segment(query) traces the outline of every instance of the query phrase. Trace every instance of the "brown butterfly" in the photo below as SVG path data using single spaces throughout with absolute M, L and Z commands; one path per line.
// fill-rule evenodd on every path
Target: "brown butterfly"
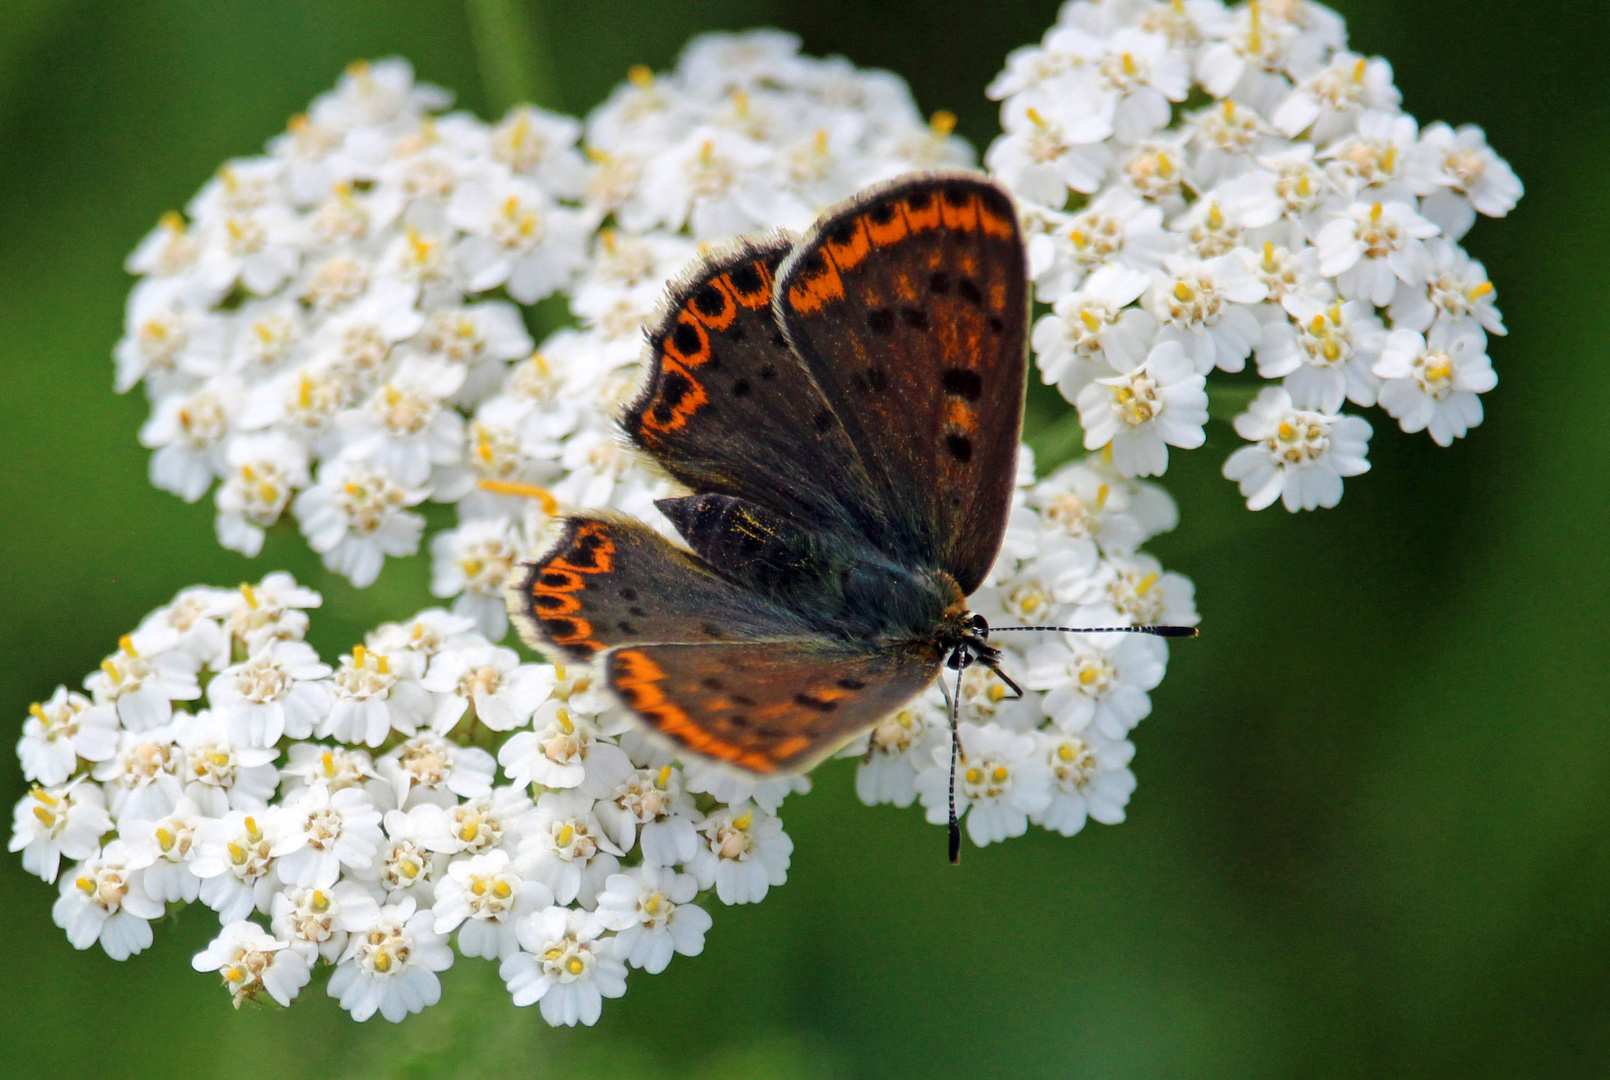
M 563 520 L 558 541 L 510 589 L 511 612 L 530 645 L 577 661 L 602 657 L 606 682 L 638 719 L 680 748 L 760 774 L 803 771 L 910 700 L 941 673 L 981 662 L 1000 671 L 986 621 L 966 607 L 999 553 L 1014 486 L 1026 379 L 1028 300 L 1024 247 L 1011 199 L 999 186 L 972 174 L 928 172 L 879 185 L 828 211 L 798 243 L 780 234 L 747 240 L 708 255 L 671 287 L 666 308 L 648 338 L 647 381 L 620 421 L 629 439 L 695 493 L 656 502 L 692 550 L 682 550 L 639 521 L 605 513 L 579 513 Z M 952 860 L 960 843 L 952 812 Z

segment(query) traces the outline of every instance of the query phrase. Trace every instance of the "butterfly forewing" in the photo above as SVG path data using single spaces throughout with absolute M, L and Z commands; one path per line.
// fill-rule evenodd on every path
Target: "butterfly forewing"
M 775 236 L 708 253 L 671 289 L 665 309 L 649 335 L 644 386 L 621 420 L 630 438 L 680 481 L 697 491 L 735 496 L 781 512 L 818 528 L 858 533 L 888 526 L 856 451 L 811 376 L 789 346 L 775 321 L 772 304 L 775 270 L 791 247 L 790 239 Z
M 824 217 L 779 268 L 775 304 L 786 334 L 847 431 L 896 529 L 881 540 L 892 553 L 949 572 L 967 594 L 981 583 L 999 551 L 1014 482 L 1025 385 L 1028 306 L 1023 245 L 1009 197 L 982 177 L 941 173 L 897 181 L 857 197 Z
M 921 648 L 875 649 L 822 638 L 724 645 L 648 645 L 617 649 L 606 658 L 606 677 L 617 694 L 651 729 L 682 748 L 759 773 L 802 771 L 900 706 L 930 683 L 940 664 L 932 652 Z

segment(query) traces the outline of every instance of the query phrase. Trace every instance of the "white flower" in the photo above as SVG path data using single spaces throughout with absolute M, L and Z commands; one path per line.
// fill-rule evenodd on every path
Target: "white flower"
M 154 449 L 149 470 L 153 486 L 173 493 L 192 503 L 204 495 L 215 477 L 226 473 L 225 444 L 241 405 L 245 387 L 234 376 L 219 376 L 191 394 L 175 394 L 157 400 L 152 415 L 140 431 L 141 445 Z
M 1053 732 L 1038 735 L 1039 746 L 1047 761 L 1052 778 L 1052 798 L 1045 808 L 1030 817 L 1034 823 L 1067 837 L 1081 831 L 1088 818 L 1104 824 L 1118 824 L 1124 820 L 1124 809 L 1137 783 L 1128 766 L 1134 755 L 1134 746 L 1126 740 L 1115 741 L 1091 734 L 1070 735 Z
M 702 889 L 714 888 L 722 902 L 728 904 L 756 903 L 764 899 L 771 886 L 786 882 L 794 841 L 783 832 L 781 819 L 746 801 L 717 810 L 709 815 L 699 827 L 706 841 L 687 867 Z
M 1021 680 L 1026 688 L 1047 692 L 1040 705 L 1060 731 L 1075 735 L 1091 726 L 1110 738 L 1121 738 L 1152 710 L 1148 693 L 1162 681 L 1168 653 L 1162 640 L 1143 635 L 1079 635 L 1067 634 L 1030 648 Z
M 585 191 L 587 168 L 585 160 L 575 147 L 581 132 L 581 124 L 573 118 L 553 113 L 527 105 L 516 105 L 491 129 L 489 143 L 492 157 L 516 174 L 530 177 L 541 187 L 556 197 L 566 199 L 577 199 Z
M 74 773 L 79 757 L 92 763 L 106 760 L 115 752 L 118 742 L 118 718 L 116 710 L 110 706 L 96 705 L 82 695 L 59 686 L 47 702 L 31 704 L 17 748 L 25 779 L 49 786 L 62 784 Z
M 600 1016 L 603 997 L 616 998 L 625 993 L 627 968 L 618 956 L 614 939 L 601 937 L 604 928 L 593 913 L 552 906 L 524 917 L 516 926 L 522 949 L 502 962 L 499 970 L 516 1006 L 524 1007 L 539 1002 L 543 1019 L 552 1026 L 573 1026 L 578 1023 L 592 1026 Z
M 1107 264 L 1088 277 L 1081 288 L 1058 299 L 1050 315 L 1042 316 L 1033 327 L 1032 340 L 1044 383 L 1056 385 L 1066 400 L 1073 401 L 1090 381 L 1113 371 L 1128 371 L 1143 362 L 1157 335 L 1157 321 L 1147 312 L 1131 306 L 1150 284 L 1145 273 Z
M 141 282 L 131 293 L 126 311 L 124 336 L 113 350 L 116 367 L 113 387 L 121 394 L 143 380 L 153 397 L 177 397 L 203 379 L 219 373 L 227 350 L 229 329 L 226 320 L 199 308 L 198 298 L 190 295 L 183 283 L 155 279 Z
M 1344 477 L 1359 475 L 1368 470 L 1367 443 L 1373 430 L 1365 419 L 1297 407 L 1284 387 L 1267 387 L 1234 422 L 1237 433 L 1255 444 L 1236 450 L 1224 464 L 1224 476 L 1238 482 L 1250 510 L 1261 510 L 1280 498 L 1289 512 L 1337 505 L 1341 497 Z
M 308 738 L 329 713 L 334 699 L 330 668 L 320 661 L 315 651 L 303 642 L 278 640 L 255 651 L 247 660 L 220 671 L 208 684 L 207 695 L 215 716 L 222 721 L 232 742 L 245 747 L 274 747 L 283 735 L 296 739 Z
M 501 640 L 507 632 L 508 620 L 504 589 L 522 553 L 513 524 L 502 517 L 468 521 L 454 529 L 437 533 L 431 544 L 433 574 L 430 591 L 437 597 L 455 597 L 453 612 L 474 619 L 479 630 L 491 641 Z
M 472 633 L 475 626 L 473 619 L 450 613 L 440 608 L 424 609 L 406 622 L 383 624 L 366 636 L 365 644 L 371 651 L 385 654 L 408 670 L 414 679 L 423 676 L 431 659 L 443 649 L 476 640 Z
M 1189 449 L 1202 445 L 1208 413 L 1204 377 L 1196 371 L 1180 344 L 1170 341 L 1157 345 L 1142 365 L 1125 374 L 1096 380 L 1079 392 L 1078 405 L 1086 450 L 1097 450 L 1110 446 L 1114 464 L 1125 475 L 1143 476 L 1160 474 L 1167 469 L 1167 444 Z
M 231 645 L 217 614 L 219 602 L 238 600 L 238 594 L 230 590 L 197 586 L 179 590 L 172 601 L 148 614 L 130 637 L 138 652 L 148 657 L 161 653 L 174 652 L 187 656 L 197 666 L 217 671 L 229 664 Z
M 273 796 L 279 782 L 279 772 L 274 763 L 278 757 L 278 749 L 235 745 L 227 732 L 225 722 L 208 710 L 178 720 L 175 741 L 182 753 L 183 765 L 177 774 L 185 786 L 185 794 L 208 816 L 221 816 L 231 809 L 251 810 L 263 808 Z
M 119 720 L 128 732 L 148 731 L 168 724 L 173 715 L 172 702 L 194 700 L 201 694 L 196 675 L 197 661 L 188 653 L 172 650 L 152 654 L 139 647 L 131 634 L 119 639 L 119 650 L 102 661 L 99 671 L 85 679 L 83 685 L 91 694 L 96 704 L 115 704 Z
M 335 702 L 317 728 L 318 737 L 333 737 L 344 742 L 380 746 L 393 729 L 409 736 L 428 723 L 435 709 L 435 699 L 409 670 L 413 664 L 392 664 L 389 654 L 372 651 L 360 645 L 341 657 L 341 666 L 333 678 Z
M 272 902 L 272 928 L 276 936 L 288 943 L 291 949 L 303 955 L 309 965 L 321 960 L 334 964 L 345 950 L 351 930 L 372 924 L 378 913 L 378 904 L 363 885 L 355 881 L 341 880 L 332 887 L 307 887 L 289 886 L 274 895 Z
M 1411 176 L 1418 193 L 1424 196 L 1421 213 L 1440 226 L 1451 240 L 1461 239 L 1474 222 L 1476 212 L 1489 217 L 1505 217 L 1523 194 L 1523 185 L 1508 164 L 1488 147 L 1483 130 L 1475 125 L 1463 125 L 1456 131 L 1440 121 L 1423 129 Z
M 393 477 L 367 463 L 352 459 L 340 459 L 322 464 L 316 484 L 298 494 L 292 506 L 311 548 L 322 555 L 326 567 L 347 577 L 359 588 L 368 587 L 378 575 L 386 555 L 408 556 L 417 550 L 425 519 L 405 509 L 425 500 L 426 491 L 401 485 Z
M 119 824 L 119 838 L 127 843 L 136 864 L 143 866 L 142 885 L 152 900 L 193 902 L 197 898 L 201 880 L 192 872 L 191 863 L 197 854 L 202 822 L 206 819 L 194 801 L 182 797 L 172 812 L 158 821 L 124 820 Z
M 1385 328 L 1368 304 L 1361 301 L 1321 301 L 1305 296 L 1290 301 L 1291 319 L 1269 323 L 1265 328 L 1257 353 L 1259 375 L 1269 379 L 1285 376 L 1285 384 L 1293 395 L 1325 413 L 1337 412 L 1345 399 L 1364 406 L 1375 404 L 1380 382 L 1371 370 L 1387 337 Z
M 181 777 L 184 764 L 184 753 L 175 743 L 177 723 L 141 732 L 121 731 L 117 751 L 107 760 L 97 764 L 92 773 L 93 778 L 105 786 L 114 818 L 158 819 L 172 810 L 183 793 L 184 783 Z
M 1143 553 L 1108 555 L 1107 560 L 1111 574 L 1102 603 L 1077 611 L 1069 623 L 1074 626 L 1111 626 L 1115 617 L 1127 625 L 1163 625 L 1194 626 L 1199 620 L 1194 603 L 1194 585 L 1190 580 L 1174 572 L 1164 572 L 1157 559 Z
M 1052 86 L 1031 89 L 1007 99 L 1001 107 L 1003 135 L 991 145 L 985 159 L 990 171 L 1028 199 L 1055 209 L 1063 206 L 1069 189 L 1088 194 L 1098 190 L 1114 157 L 1103 141 L 1112 134 L 1112 101 L 1104 95 L 1094 101 L 1077 88 L 1082 76 L 1069 73 Z M 1075 80 L 1071 85 L 1060 80 L 1068 78 Z
M 1430 277 L 1431 263 L 1423 241 L 1439 232 L 1436 225 L 1417 214 L 1410 206 L 1396 202 L 1356 203 L 1333 217 L 1315 237 L 1321 275 L 1336 279 L 1337 288 L 1345 299 L 1365 300 L 1377 306 L 1387 306 L 1401 281 L 1412 288 L 1421 286 Z
M 555 680 L 552 666 L 520 663 L 518 653 L 485 642 L 442 651 L 433 658 L 421 685 L 437 695 L 437 705 L 431 728 L 439 735 L 449 735 L 473 705 L 475 721 L 493 731 L 509 731 L 532 722 L 532 715 L 554 690 Z
M 1051 799 L 1049 770 L 1039 752 L 1036 735 L 1014 733 L 991 723 L 983 726 L 964 722 L 959 727 L 961 754 L 956 763 L 955 802 L 957 816 L 965 815 L 968 835 L 979 847 L 1026 833 L 1029 814 L 1042 811 Z M 930 824 L 944 824 L 948 820 L 951 747 L 949 738 L 935 741 L 931 764 L 917 775 L 916 788 Z
M 1250 106 L 1230 100 L 1224 100 L 1187 116 L 1187 122 L 1193 153 L 1191 175 L 1197 190 L 1207 190 L 1252 168 L 1253 159 L 1269 140 L 1273 133 L 1264 119 Z
M 1389 310 L 1394 330 L 1413 330 L 1426 333 L 1434 321 L 1456 324 L 1466 320 L 1475 320 L 1486 332 L 1502 336 L 1507 333 L 1496 305 L 1495 289 L 1482 264 L 1470 258 L 1458 245 L 1441 238 L 1431 238 L 1426 245 L 1433 264 L 1428 282 L 1422 287 L 1400 283 Z
M 855 786 L 858 798 L 866 805 L 889 804 L 898 807 L 908 807 L 916 798 L 916 778 L 926 761 L 937 731 L 944 727 L 944 720 L 925 702 L 920 700 L 881 721 L 871 732 L 866 747 L 856 743 L 846 747 L 846 755 L 852 751 L 863 759 L 856 772 Z
M 433 470 L 458 463 L 463 447 L 464 419 L 446 403 L 464 380 L 464 368 L 409 356 L 393 371 L 360 407 L 337 417 L 337 429 L 347 441 L 342 454 L 351 460 L 369 462 L 402 487 L 416 489 L 429 485 Z
M 1393 84 L 1391 64 L 1380 58 L 1368 58 L 1346 51 L 1334 54 L 1326 66 L 1310 75 L 1297 85 L 1272 114 L 1271 122 L 1286 138 L 1296 138 L 1304 131 L 1313 143 L 1322 145 L 1349 132 L 1358 115 L 1365 110 L 1393 111 L 1399 106 L 1401 95 Z
M 540 795 L 526 835 L 519 848 L 519 855 L 530 863 L 532 877 L 548 886 L 556 902 L 562 904 L 578 903 L 590 908 L 608 876 L 619 869 L 618 857 L 624 853 L 609 838 L 594 812 L 594 800 L 575 790 Z
M 1142 271 L 1160 265 L 1175 245 L 1163 228 L 1163 210 L 1120 188 L 1106 191 L 1073 217 L 1056 214 L 1046 221 L 1044 232 L 1031 232 L 1027 238 L 1032 275 L 1038 299 L 1052 304 L 1066 292 L 1079 288 L 1089 274 L 1109 265 Z
M 282 794 L 288 797 L 301 788 L 316 785 L 324 785 L 334 792 L 349 787 L 364 787 L 375 797 L 377 774 L 370 756 L 365 750 L 314 743 L 295 743 L 287 751 L 288 763 L 281 769 L 284 788 Z
M 392 120 L 446 107 L 453 100 L 448 92 L 429 84 L 415 83 L 413 69 L 407 60 L 397 57 L 375 61 L 355 61 L 349 65 L 335 89 L 322 94 L 314 101 L 306 114 L 311 122 L 340 130 L 382 124 Z
M 215 525 L 219 540 L 223 546 L 253 557 L 260 552 L 266 528 L 277 522 L 297 490 L 310 484 L 306 448 L 280 431 L 234 437 L 227 446 L 225 479 L 218 489 L 215 498 L 218 514 Z
M 74 867 L 62 880 L 60 897 L 51 910 L 55 923 L 66 931 L 69 941 L 75 949 L 86 950 L 98 942 L 110 958 L 121 961 L 143 950 L 153 942 L 149 921 L 164 915 L 164 905 L 148 896 L 141 883 L 142 872 L 125 842 L 116 839 L 95 855 Z
M 578 712 L 568 701 L 555 698 L 542 703 L 531 720 L 533 731 L 518 733 L 504 743 L 497 758 L 512 782 L 519 786 L 535 783 L 555 789 L 575 788 L 593 798 L 603 798 L 631 773 L 632 765 L 625 752 L 604 737 L 594 721 Z
M 430 850 L 455 855 L 463 853 L 474 855 L 496 848 L 512 849 L 535 825 L 532 803 L 523 789 L 506 786 L 493 789 L 490 795 L 470 798 L 424 819 L 423 841 Z
M 413 736 L 379 759 L 375 766 L 379 775 L 389 784 L 397 807 L 406 810 L 425 803 L 446 807 L 456 804 L 459 798 L 481 798 L 490 794 L 497 766 L 490 753 L 482 749 L 457 745 L 428 730 Z
M 333 792 L 319 784 L 302 789 L 286 801 L 276 820 L 276 833 L 271 854 L 276 857 L 279 876 L 286 884 L 327 888 L 333 885 L 344 868 L 361 869 L 369 867 L 384 838 L 380 827 L 381 817 L 362 788 L 346 788 Z
M 457 928 L 460 953 L 468 957 L 505 960 L 519 949 L 515 926 L 525 914 L 552 906 L 554 896 L 544 884 L 527 878 L 521 864 L 511 864 L 507 851 L 493 850 L 481 855 L 451 861 L 444 876 L 435 882 L 434 925 L 436 932 L 445 936 Z
M 394 1024 L 440 1000 L 440 982 L 436 973 L 453 965 L 452 953 L 444 938 L 434 931 L 431 911 L 417 911 L 413 897 L 404 897 L 400 902 L 380 907 L 374 917 L 353 927 L 346 950 L 330 981 L 328 991 L 357 1021 L 365 1021 L 377 1012 Z
M 1437 445 L 1446 446 L 1482 421 L 1483 409 L 1478 395 L 1492 389 L 1498 381 L 1485 350 L 1485 336 L 1476 325 L 1439 322 L 1431 327 L 1428 337 L 1409 329 L 1394 330 L 1388 337 L 1373 371 L 1385 381 L 1379 392 L 1379 402 L 1409 433 L 1427 429 Z
M 522 179 L 510 178 L 466 183 L 454 195 L 447 208 L 447 220 L 467 235 L 458 246 L 459 263 L 471 291 L 481 291 L 503 285 L 515 301 L 532 304 L 568 283 L 584 261 L 584 219 L 575 211 L 556 205 L 540 187 Z
M 1161 325 L 1159 343 L 1178 342 L 1193 362 L 1197 373 L 1205 375 L 1216 367 L 1229 372 L 1240 371 L 1262 331 L 1250 306 L 1266 298 L 1267 290 L 1241 260 L 1230 254 L 1205 260 L 1170 255 L 1166 272 L 1154 271 L 1152 283 L 1145 294 L 1144 303 Z
M 703 952 L 704 936 L 712 924 L 710 913 L 692 902 L 698 891 L 697 881 L 689 874 L 679 874 L 666 867 L 643 867 L 610 877 L 598 899 L 597 918 L 607 928 L 616 932 L 617 953 L 633 966 L 655 975 L 663 971 L 675 953 L 692 956 Z
M 354 877 L 373 882 L 383 891 L 386 901 L 394 903 L 419 886 L 428 894 L 448 862 L 447 854 L 431 850 L 428 839 L 441 833 L 442 808 L 427 804 L 415 807 L 407 812 L 392 810 L 384 816 L 384 825 L 387 836 L 370 867 L 352 872 Z
M 1325 147 L 1318 157 L 1328 162 L 1326 169 L 1336 187 L 1355 201 L 1370 202 L 1376 199 L 1412 203 L 1412 188 L 1406 179 L 1415 173 L 1419 126 L 1413 117 L 1393 111 L 1369 110 L 1359 116 L 1355 132 Z
M 707 794 L 730 807 L 747 801 L 752 802 L 768 814 L 774 814 L 789 794 L 811 791 L 809 777 L 799 775 L 758 778 L 753 774 L 740 772 L 712 759 L 693 758 L 682 762 L 684 787 L 689 792 Z
M 276 939 L 252 922 L 242 920 L 226 924 L 208 947 L 193 957 L 192 966 L 199 972 L 215 971 L 222 977 L 237 1009 L 244 1000 L 255 1000 L 264 992 L 282 1006 L 289 1006 L 311 977 L 308 960 L 290 947 L 287 942 Z
M 8 850 L 22 853 L 22 868 L 48 882 L 56 881 L 61 856 L 76 860 L 88 859 L 100 849 L 100 838 L 113 829 L 113 822 L 106 810 L 103 792 L 99 786 L 81 777 L 68 784 L 47 789 L 36 784 L 14 807 L 14 822 Z
M 682 789 L 680 772 L 667 763 L 657 769 L 645 768 L 634 770 L 594 806 L 594 811 L 608 836 L 622 852 L 629 852 L 639 843 L 644 864 L 648 866 L 668 866 L 687 863 L 693 859 L 698 849 L 697 822 L 702 819 L 691 797 Z
M 255 652 L 274 639 L 302 640 L 309 624 L 305 609 L 321 606 L 322 598 L 316 591 L 298 585 L 289 573 L 279 571 L 268 574 L 257 586 L 242 583 L 237 594 L 220 591 L 218 602 L 212 613 L 222 618 L 231 638 L 250 652 Z

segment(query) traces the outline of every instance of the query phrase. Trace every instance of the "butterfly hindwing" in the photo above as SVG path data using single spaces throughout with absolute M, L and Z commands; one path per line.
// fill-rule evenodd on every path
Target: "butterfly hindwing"
M 574 660 L 589 660 L 608 647 L 637 642 L 701 642 L 777 638 L 809 632 L 809 626 L 780 606 L 721 577 L 695 556 L 679 549 L 645 525 L 630 519 L 599 515 L 582 515 L 563 520 L 556 543 L 514 582 L 511 609 L 523 636 L 535 648 Z
M 824 528 L 858 532 L 882 527 L 871 485 L 847 436 L 807 370 L 790 348 L 774 318 L 772 298 L 776 269 L 793 244 L 780 234 L 709 252 L 671 288 L 666 306 L 648 337 L 646 381 L 621 419 L 628 436 L 677 479 L 694 490 L 741 498 Z
M 905 178 L 872 190 L 827 213 L 779 267 L 775 301 L 779 323 L 847 431 L 895 528 L 884 542 L 890 553 L 949 572 L 966 595 L 979 586 L 999 551 L 1014 484 L 1026 375 L 1028 305 L 1024 248 L 1009 196 L 981 177 L 956 173 Z
M 619 648 L 606 656 L 606 678 L 617 695 L 651 729 L 680 747 L 758 773 L 801 772 L 905 703 L 929 684 L 940 667 L 935 653 L 921 646 L 873 649 L 826 638 L 801 638 L 783 641 L 761 641 L 731 644 L 648 645 Z

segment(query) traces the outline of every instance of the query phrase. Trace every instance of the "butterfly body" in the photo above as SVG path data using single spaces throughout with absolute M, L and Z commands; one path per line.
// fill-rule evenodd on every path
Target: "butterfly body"
M 574 660 L 602 659 L 607 683 L 652 731 L 683 748 L 758 773 L 804 769 L 926 689 L 944 667 L 996 661 L 984 621 L 967 610 L 966 597 L 982 583 L 1000 548 L 1015 478 L 1025 380 L 1028 303 L 1023 246 L 1010 199 L 992 183 L 966 174 L 924 174 L 884 184 L 828 212 L 802 240 L 769 235 L 711 253 L 673 288 L 649 338 L 646 382 L 621 419 L 628 438 L 693 493 L 656 503 L 688 546 L 680 549 L 643 524 L 613 514 L 581 512 L 563 521 L 555 544 L 511 587 L 511 611 L 532 645 Z

